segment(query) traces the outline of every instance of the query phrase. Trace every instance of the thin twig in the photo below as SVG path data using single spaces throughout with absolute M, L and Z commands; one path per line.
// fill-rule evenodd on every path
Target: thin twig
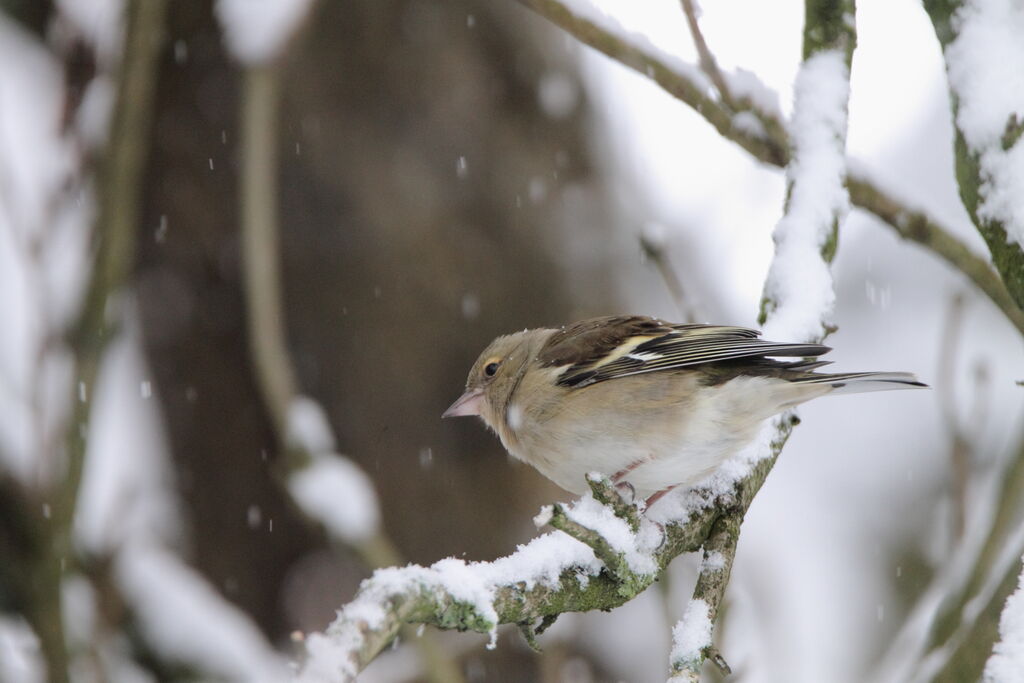
M 701 68 L 715 86 L 723 103 L 732 111 L 737 111 L 730 89 L 700 29 L 694 0 L 681 0 L 682 5 L 687 21 L 691 35 L 698 53 Z
M 646 258 L 653 262 L 662 278 L 671 298 L 675 304 L 682 323 L 693 323 L 698 321 L 697 307 L 688 304 L 681 280 L 671 262 L 663 243 L 641 232 L 639 239 L 641 247 Z
M 245 70 L 242 101 L 242 158 L 241 179 L 242 251 L 247 307 L 248 336 L 256 378 L 277 434 L 283 438 L 287 432 L 288 410 L 296 393 L 296 384 L 285 337 L 279 258 L 280 250 L 277 223 L 277 139 L 280 79 L 276 63 L 252 65 Z
M 73 559 L 71 534 L 87 449 L 87 437 L 92 401 L 79 399 L 80 391 L 92 395 L 104 355 L 120 323 L 116 300 L 131 271 L 140 201 L 140 185 L 148 147 L 146 142 L 152 118 L 157 60 L 163 40 L 163 26 L 166 9 L 165 0 L 133 0 L 126 5 L 124 53 L 119 68 L 116 99 L 110 126 L 110 141 L 101 164 L 98 191 L 98 209 L 94 232 L 97 249 L 79 316 L 66 337 L 73 357 L 73 378 L 68 397 L 72 408 L 66 432 L 66 469 L 53 497 L 48 554 L 39 564 L 35 584 L 39 596 L 28 618 L 41 642 L 50 680 L 67 681 L 68 661 L 61 616 L 61 584 L 67 564 Z
M 1006 317 L 1013 326 L 1024 336 L 1024 312 L 1017 306 L 1003 282 L 986 260 L 976 255 L 947 229 L 923 212 L 910 208 L 891 196 L 864 176 L 852 171 L 847 175 L 847 187 L 853 204 L 871 213 L 888 225 L 902 238 L 918 243 L 944 260 L 972 281 Z
M 954 542 L 958 542 L 963 536 L 966 518 L 966 498 L 972 447 L 955 406 L 955 371 L 963 324 L 965 301 L 964 294 L 958 292 L 951 298 L 945 324 L 941 337 L 938 372 L 940 378 L 937 395 L 950 441 L 950 467 L 952 510 L 952 532 Z
M 693 593 L 693 600 L 701 600 L 707 605 L 709 621 L 714 624 L 719 613 L 730 578 L 742 521 L 742 516 L 734 510 L 730 510 L 717 519 L 708 538 L 704 544 L 704 554 L 702 563 Z M 704 659 L 711 659 L 723 673 L 728 674 L 732 671 L 723 656 L 710 643 L 703 649 L 702 658 L 673 662 L 671 676 L 679 676 L 685 679 L 698 680 Z

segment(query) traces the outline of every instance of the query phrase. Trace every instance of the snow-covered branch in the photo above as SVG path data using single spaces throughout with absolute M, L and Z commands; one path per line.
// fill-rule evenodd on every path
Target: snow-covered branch
M 720 500 L 709 491 L 689 496 L 678 521 L 665 524 L 664 533 L 655 523 L 637 517 L 636 508 L 622 501 L 606 479 L 591 480 L 593 494 L 569 506 L 545 507 L 534 522 L 557 527 L 560 531 L 540 536 L 508 556 L 491 562 L 466 562 L 455 559 L 443 560 L 429 567 L 412 566 L 379 570 L 362 585 L 356 598 L 340 611 L 338 619 L 323 633 L 307 637 L 307 657 L 300 678 L 307 681 L 351 679 L 390 642 L 403 622 L 427 623 L 444 629 L 471 630 L 493 634 L 498 624 L 518 624 L 530 638 L 548 626 L 560 614 L 573 611 L 606 610 L 620 605 L 644 591 L 675 556 L 698 549 L 718 513 L 716 505 Z
M 1017 305 L 1024 308 L 1024 211 L 1019 200 L 1024 194 L 1024 89 L 1024 9 L 1017 3 L 994 0 L 966 0 L 962 2 L 924 2 L 943 48 L 956 130 L 956 174 L 962 200 L 978 230 L 987 243 L 994 263 Z
M 729 666 L 713 645 L 714 621 L 719 611 L 729 581 L 739 535 L 742 518 L 736 510 L 730 510 L 717 519 L 707 540 L 703 545 L 704 554 L 693 596 L 682 618 L 675 626 L 672 633 L 673 650 L 670 656 L 671 681 L 699 681 L 704 659 L 711 659 L 725 674 L 732 673 Z
M 493 634 L 498 624 L 518 624 L 530 642 L 562 613 L 616 608 L 645 591 L 676 556 L 704 547 L 715 523 L 724 515 L 741 519 L 759 490 L 796 420 L 785 415 L 764 432 L 765 454 L 752 461 L 740 459 L 719 471 L 704 488 L 671 494 L 659 506 L 657 519 L 640 519 L 634 506 L 623 501 L 606 479 L 590 479 L 592 494 L 568 506 L 545 507 L 534 521 L 540 526 L 552 525 L 560 531 L 538 537 L 509 556 L 490 562 L 467 562 L 448 558 L 429 567 L 411 566 L 379 570 L 364 582 L 354 600 L 341 609 L 338 617 L 323 634 L 310 634 L 306 639 L 307 657 L 299 673 L 300 681 L 350 681 L 392 641 L 403 622 L 429 624 L 443 629 L 470 630 Z
M 658 49 L 644 37 L 626 31 L 613 19 L 584 3 L 569 3 L 564 0 L 517 0 L 584 43 L 651 80 L 705 118 L 723 138 L 733 141 L 757 159 L 773 166 L 784 167 L 789 161 L 790 144 L 786 125 L 773 101 L 777 97 L 750 73 L 742 70 L 721 74 L 730 91 L 729 95 L 716 97 L 714 85 L 700 69 Z M 947 227 L 932 216 L 894 197 L 860 168 L 849 167 L 845 179 L 852 204 L 876 217 L 903 238 L 921 245 L 963 273 L 1000 309 L 1024 336 L 1024 315 L 1019 296 L 1013 296 L 985 260 L 977 255 Z M 729 109 L 730 95 L 736 109 Z M 1004 279 L 1008 273 L 1000 267 Z
M 987 661 L 984 672 L 984 680 L 988 683 L 1012 683 L 1024 670 L 1024 572 L 1018 579 L 1018 589 L 1006 602 L 1001 615 L 999 628 L 1001 640 L 994 647 L 992 656 Z

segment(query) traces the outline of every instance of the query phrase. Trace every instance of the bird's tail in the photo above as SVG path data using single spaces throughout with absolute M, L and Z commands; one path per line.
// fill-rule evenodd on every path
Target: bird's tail
M 912 373 L 902 372 L 860 372 L 856 373 L 813 374 L 789 380 L 796 384 L 830 384 L 833 389 L 829 394 L 840 394 L 902 389 L 927 388 L 929 386 L 921 382 Z

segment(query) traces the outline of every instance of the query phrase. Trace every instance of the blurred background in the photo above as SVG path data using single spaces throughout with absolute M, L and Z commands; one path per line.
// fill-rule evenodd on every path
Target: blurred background
M 297 390 L 322 406 L 341 452 L 365 470 L 378 494 L 383 528 L 403 560 L 426 564 L 449 556 L 489 561 L 538 534 L 531 520 L 541 504 L 568 496 L 510 457 L 477 420 L 440 421 L 479 351 L 499 333 L 625 311 L 679 319 L 683 314 L 639 238 L 646 236 L 680 280 L 686 301 L 702 321 L 753 326 L 786 188 L 782 171 L 759 164 L 650 81 L 606 59 L 511 0 L 353 0 L 317 3 L 276 59 L 282 101 L 276 147 L 284 324 Z M 371 570 L 360 555 L 333 542 L 299 512 L 278 481 L 288 459 L 251 360 L 240 232 L 241 103 L 245 70 L 226 45 L 222 20 L 211 2 L 172 2 L 152 76 L 153 100 L 126 293 L 115 299 L 124 316 L 100 368 L 92 403 L 83 480 L 74 515 L 75 544 L 93 557 L 111 553 L 130 531 L 159 538 L 252 622 L 266 640 L 288 651 L 290 634 L 323 629 Z M 969 538 L 988 533 L 1002 473 L 1020 454 L 1024 354 L 1017 331 L 960 273 L 870 216 L 853 210 L 841 228 L 835 266 L 838 332 L 829 338 L 837 370 L 912 370 L 934 390 L 842 397 L 810 405 L 745 521 L 718 645 L 742 681 L 858 681 L 888 676 L 880 664 L 937 572 Z M 34 2 L 0 2 L 0 304 L 6 331 L 0 338 L 0 463 L 28 488 L 59 478 L 72 375 L 60 332 L 74 320 L 87 280 L 98 166 L 106 141 L 124 25 L 118 0 Z M 858 5 L 848 147 L 853 158 L 888 191 L 937 217 L 978 254 L 988 254 L 959 201 L 952 169 L 952 131 L 941 53 L 926 13 L 912 0 L 863 0 Z M 473 634 L 443 634 L 438 642 L 471 681 L 656 681 L 665 679 L 671 625 L 683 613 L 694 579 L 695 558 L 679 558 L 658 589 L 608 614 L 565 615 L 542 640 L 545 654 L 532 653 L 515 630 L 502 631 L 496 651 Z M 801 51 L 802 3 L 725 0 L 703 6 L 702 28 L 723 69 L 748 68 L 774 91 L 787 114 Z M 609 0 L 595 4 L 666 52 L 697 61 L 679 3 L 652 0 L 641 7 Z M 36 639 L 13 598 L 0 620 L 0 681 L 42 680 Z M 365 672 L 366 681 L 423 680 L 417 657 L 402 644 Z M 120 668 L 78 662 L 77 680 L 117 679 Z M 137 664 L 123 680 L 175 679 L 183 675 Z M 67 624 L 105 624 L 103 606 Z M 31 513 L 49 519 L 45 495 Z

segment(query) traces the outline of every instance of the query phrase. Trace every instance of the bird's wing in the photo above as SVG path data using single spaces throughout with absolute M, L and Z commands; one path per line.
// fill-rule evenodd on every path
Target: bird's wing
M 596 318 L 578 322 L 554 333 L 538 354 L 538 360 L 546 367 L 565 367 L 558 380 L 558 384 L 569 387 L 579 387 L 614 378 L 701 365 L 742 358 L 758 358 L 778 356 L 801 357 L 822 355 L 831 349 L 819 344 L 771 342 L 759 339 L 760 332 L 748 328 L 694 324 L 679 325 L 641 316 Z

